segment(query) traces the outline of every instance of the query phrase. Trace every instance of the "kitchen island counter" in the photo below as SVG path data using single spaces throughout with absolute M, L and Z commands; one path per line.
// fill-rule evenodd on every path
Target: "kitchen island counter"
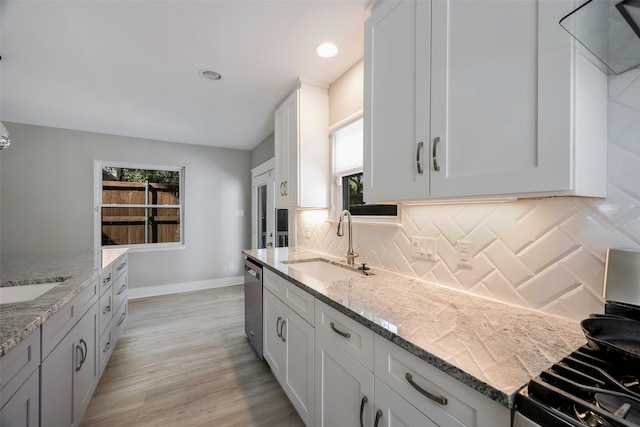
M 28 301 L 3 304 L 0 300 L 0 358 L 4 355 L 70 301 L 91 283 L 98 275 L 101 269 L 126 252 L 126 247 L 116 249 L 92 250 L 78 252 L 20 255 L 4 255 L 0 257 L 0 285 L 4 287 L 56 282 L 61 283 L 35 299 Z
M 289 248 L 244 250 L 247 256 L 344 314 L 364 325 L 380 335 L 470 387 L 509 408 L 513 407 L 516 394 L 529 380 L 586 342 L 583 334 L 577 321 L 507 304 L 420 280 L 372 268 L 373 275 L 332 282 L 323 282 L 292 268 L 287 262 L 322 258 L 345 265 L 343 260 L 305 249 Z

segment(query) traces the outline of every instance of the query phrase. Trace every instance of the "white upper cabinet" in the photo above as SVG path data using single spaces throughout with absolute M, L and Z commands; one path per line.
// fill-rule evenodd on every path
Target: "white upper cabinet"
M 279 107 L 275 113 L 274 133 L 276 164 L 276 207 L 280 209 L 301 207 L 310 208 L 326 208 L 328 204 L 328 196 L 330 165 L 328 131 L 328 89 L 301 81 L 298 87 Z
M 434 198 L 566 195 L 606 197 L 606 130 L 607 76 L 577 50 L 574 40 L 558 24 L 559 19 L 575 7 L 571 0 L 544 1 L 540 0 L 502 1 L 441 0 L 425 1 L 402 0 L 379 3 L 365 25 L 365 148 L 364 152 L 365 198 L 367 202 L 420 200 Z

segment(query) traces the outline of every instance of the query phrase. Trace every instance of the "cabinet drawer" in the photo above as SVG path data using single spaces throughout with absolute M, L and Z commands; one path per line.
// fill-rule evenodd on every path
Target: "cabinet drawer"
M 287 280 L 279 276 L 275 273 L 265 268 L 263 270 L 263 286 L 271 291 L 275 296 L 284 301 L 288 282 Z
M 335 343 L 344 351 L 372 372 L 374 368 L 374 332 L 343 314 L 325 304 L 320 301 L 316 301 L 315 306 L 315 317 L 316 331 L 326 335 L 329 339 Z
M 128 265 L 128 254 L 124 254 L 123 256 L 118 259 L 112 264 L 113 274 L 114 280 L 127 271 Z
M 429 415 L 437 424 L 451 426 L 474 426 L 476 417 L 474 408 L 457 398 L 455 391 L 464 384 L 453 384 L 455 380 L 434 367 L 414 356 L 382 337 L 376 337 L 375 375 L 381 379 L 401 396 L 412 404 L 422 412 Z M 411 379 L 415 384 L 438 398 L 446 399 L 446 404 L 438 403 L 424 396 L 409 383 L 406 377 L 407 373 L 411 375 Z
M 42 362 L 61 341 L 73 327 L 80 318 L 79 311 L 77 307 L 77 296 L 54 314 L 42 324 Z
M 112 345 L 117 341 L 121 333 L 122 329 L 126 323 L 126 319 L 128 315 L 128 302 L 125 294 L 125 299 L 123 303 L 119 307 L 115 313 L 114 311 L 114 317 L 112 321 L 113 334 L 113 338 Z
M 100 297 L 99 311 L 100 333 L 103 333 L 108 326 L 113 316 L 113 311 L 116 309 L 113 305 L 113 297 L 112 292 L 107 292 Z
M 102 334 L 100 338 L 98 350 L 100 375 L 102 374 L 111 355 L 115 346 L 115 341 L 112 339 L 114 335 L 113 332 L 113 328 L 109 327 Z
M 128 274 L 123 274 L 117 278 L 112 286 L 113 307 L 119 307 L 122 302 L 127 296 L 128 284 Z
M 110 265 L 103 269 L 100 273 L 100 295 L 103 295 L 109 288 L 110 290 L 112 285 L 114 276 L 113 275 L 113 270 L 112 265 Z
M 439 425 L 444 426 L 475 426 L 482 427 L 486 426 L 509 425 L 510 414 L 509 410 L 424 361 L 406 351 L 380 336 L 375 336 L 375 376 L 379 378 L 415 407 Z M 425 391 L 433 395 L 434 400 L 424 396 L 418 389 Z M 435 402 L 440 398 L 445 398 L 446 402 Z M 407 373 L 412 377 L 407 379 Z
M 4 401 L 5 397 L 3 392 L 3 406 L 0 405 L 0 425 L 11 427 L 23 426 L 32 427 L 39 427 L 39 400 L 40 378 L 38 369 L 30 375 L 26 381 L 8 401 L 5 406 Z
M 20 387 L 38 367 L 40 364 L 40 327 L 19 343 L 0 359 L 0 407 L 1 409 Z
M 99 277 L 95 277 L 89 285 L 78 294 L 77 298 L 79 314 L 80 319 L 93 305 L 99 298 Z
M 297 314 L 313 326 L 315 322 L 315 298 L 311 295 L 285 279 L 270 271 L 265 269 L 263 273 L 263 286 L 269 290 Z

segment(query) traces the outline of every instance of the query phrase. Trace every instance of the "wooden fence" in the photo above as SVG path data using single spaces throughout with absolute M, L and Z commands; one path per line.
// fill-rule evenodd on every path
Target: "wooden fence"
M 109 207 L 104 205 L 114 204 L 145 205 L 179 205 L 179 185 L 110 181 L 103 181 L 102 202 L 102 246 L 119 245 L 176 242 L 180 242 L 180 209 L 155 207 L 151 208 L 137 207 Z

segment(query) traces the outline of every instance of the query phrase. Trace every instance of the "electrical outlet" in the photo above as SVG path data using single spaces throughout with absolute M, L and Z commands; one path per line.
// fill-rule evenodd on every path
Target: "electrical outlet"
M 472 242 L 468 241 L 458 240 L 456 244 L 456 251 L 458 259 L 458 265 L 465 266 L 469 266 L 471 262 L 472 258 L 471 248 Z
M 418 258 L 430 260 L 436 260 L 436 239 L 432 238 L 416 236 L 412 236 L 411 251 L 412 256 Z

